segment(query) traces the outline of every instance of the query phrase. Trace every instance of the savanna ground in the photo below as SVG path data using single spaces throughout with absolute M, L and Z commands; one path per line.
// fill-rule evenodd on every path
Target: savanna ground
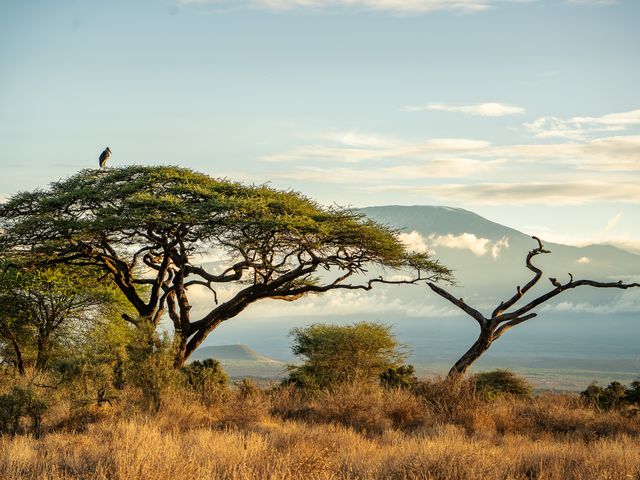
M 423 382 L 418 390 L 387 389 L 371 384 L 350 384 L 311 394 L 289 387 L 259 388 L 248 381 L 229 388 L 196 392 L 174 385 L 164 392 L 159 413 L 150 413 L 140 392 L 128 387 L 102 406 L 57 398 L 43 419 L 41 439 L 29 434 L 28 417 L 17 436 L 0 436 L 0 476 L 3 480 L 44 479 L 241 479 L 640 479 L 640 415 L 629 409 L 602 411 L 585 403 L 578 395 L 543 394 L 528 398 L 501 396 L 491 399 L 479 395 L 467 383 L 457 387 L 446 381 Z

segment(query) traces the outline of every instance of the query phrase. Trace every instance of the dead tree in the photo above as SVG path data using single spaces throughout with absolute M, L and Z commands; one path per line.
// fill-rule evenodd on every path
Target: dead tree
M 452 378 L 464 375 L 467 370 L 484 352 L 488 350 L 492 343 L 513 327 L 537 316 L 532 310 L 563 292 L 567 290 L 582 286 L 588 286 L 600 288 L 611 288 L 626 289 L 634 287 L 640 287 L 640 283 L 606 282 L 601 282 L 590 280 L 574 280 L 573 275 L 569 273 L 569 281 L 563 285 L 558 279 L 550 277 L 549 280 L 553 288 L 545 294 L 539 296 L 520 308 L 515 307 L 531 288 L 535 286 L 542 276 L 542 271 L 530 262 L 536 255 L 550 253 L 544 246 L 539 238 L 534 236 L 533 239 L 537 241 L 538 247 L 530 251 L 526 258 L 526 267 L 534 273 L 533 278 L 523 287 L 517 286 L 515 294 L 507 300 L 500 303 L 493 311 L 490 317 L 486 317 L 477 310 L 466 304 L 462 298 L 456 298 L 448 292 L 432 282 L 428 282 L 429 288 L 462 310 L 476 320 L 480 327 L 479 337 L 454 365 L 449 372 L 448 377 Z

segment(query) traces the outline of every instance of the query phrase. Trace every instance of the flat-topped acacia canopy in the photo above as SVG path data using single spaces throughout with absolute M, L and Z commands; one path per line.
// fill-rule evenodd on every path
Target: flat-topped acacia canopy
M 3 254 L 13 256 L 23 253 L 44 255 L 52 261 L 83 265 L 97 265 L 109 275 L 138 313 L 139 318 L 127 318 L 133 323 L 146 321 L 157 324 L 164 313 L 168 313 L 173 322 L 178 343 L 176 366 L 180 366 L 211 331 L 224 321 L 237 315 L 253 302 L 266 298 L 294 300 L 310 293 L 319 293 L 334 289 L 371 289 L 374 283 L 412 283 L 450 279 L 450 271 L 424 254 L 409 253 L 398 239 L 395 231 L 344 208 L 326 208 L 294 191 L 282 191 L 266 186 L 245 185 L 224 179 L 217 179 L 185 168 L 161 166 L 131 166 L 104 170 L 84 170 L 69 178 L 51 184 L 48 189 L 16 194 L 0 207 L 0 238 Z M 215 294 L 217 285 L 232 282 L 242 287 L 225 302 L 215 301 L 206 316 L 191 320 L 188 288 L 194 285 L 206 286 Z M 399 281 L 388 281 L 382 277 L 362 279 L 372 265 L 413 271 L 411 278 Z M 202 253 L 213 249 L 224 252 L 229 263 L 215 272 L 192 263 Z M 325 273 L 321 277 L 316 274 L 321 267 Z

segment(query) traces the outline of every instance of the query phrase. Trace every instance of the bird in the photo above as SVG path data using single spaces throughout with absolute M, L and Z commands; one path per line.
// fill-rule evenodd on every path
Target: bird
M 552 284 L 557 288 L 562 289 L 562 285 L 556 278 L 550 277 L 549 279 Z
M 111 154 L 111 151 L 109 147 L 106 147 L 104 151 L 100 154 L 99 159 L 99 164 L 100 168 L 104 167 L 105 166 L 107 161 Z

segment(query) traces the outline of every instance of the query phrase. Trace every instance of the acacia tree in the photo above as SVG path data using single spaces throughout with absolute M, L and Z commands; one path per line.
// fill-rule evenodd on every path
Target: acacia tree
M 449 378 L 455 378 L 463 375 L 467 370 L 483 353 L 487 351 L 493 342 L 498 339 L 508 330 L 520 324 L 537 316 L 532 310 L 565 291 L 582 286 L 587 286 L 599 288 L 609 288 L 626 289 L 634 287 L 640 287 L 640 283 L 608 282 L 602 282 L 586 279 L 574 280 L 573 275 L 569 273 L 569 281 L 564 284 L 557 279 L 550 276 L 549 280 L 553 288 L 547 292 L 533 299 L 521 307 L 515 307 L 529 290 L 536 285 L 542 277 L 543 272 L 531 262 L 534 257 L 541 254 L 547 254 L 552 252 L 545 250 L 540 238 L 533 236 L 539 246 L 528 252 L 526 259 L 526 267 L 534 273 L 533 278 L 523 287 L 517 286 L 515 294 L 507 300 L 500 303 L 492 312 L 490 317 L 485 317 L 481 312 L 466 304 L 462 298 L 456 298 L 444 289 L 432 282 L 428 282 L 429 287 L 437 294 L 444 298 L 476 320 L 480 328 L 479 336 L 475 342 L 454 365 L 449 372 Z
M 296 300 L 304 295 L 338 289 L 370 290 L 375 283 L 413 284 L 423 281 L 437 281 L 450 278 L 450 271 L 424 254 L 409 253 L 398 239 L 395 231 L 343 208 L 324 208 L 295 191 L 280 191 L 264 186 L 248 186 L 176 167 L 132 166 L 105 170 L 85 170 L 69 178 L 52 184 L 49 189 L 18 193 L 0 207 L 0 249 L 12 254 L 44 252 L 58 262 L 99 267 L 111 278 L 137 312 L 137 317 L 125 316 L 130 323 L 149 322 L 155 326 L 166 312 L 173 323 L 176 348 L 175 367 L 181 367 L 189 356 L 216 327 L 239 314 L 251 304 L 262 299 Z M 191 319 L 190 287 L 208 287 L 213 298 L 210 310 L 199 319 Z M 391 281 L 382 277 L 366 278 L 370 266 L 412 270 L 413 276 L 407 280 Z M 213 250 L 223 253 L 227 263 L 210 268 L 198 264 L 199 254 Z M 237 290 L 224 301 L 218 293 L 221 285 L 235 285 Z

